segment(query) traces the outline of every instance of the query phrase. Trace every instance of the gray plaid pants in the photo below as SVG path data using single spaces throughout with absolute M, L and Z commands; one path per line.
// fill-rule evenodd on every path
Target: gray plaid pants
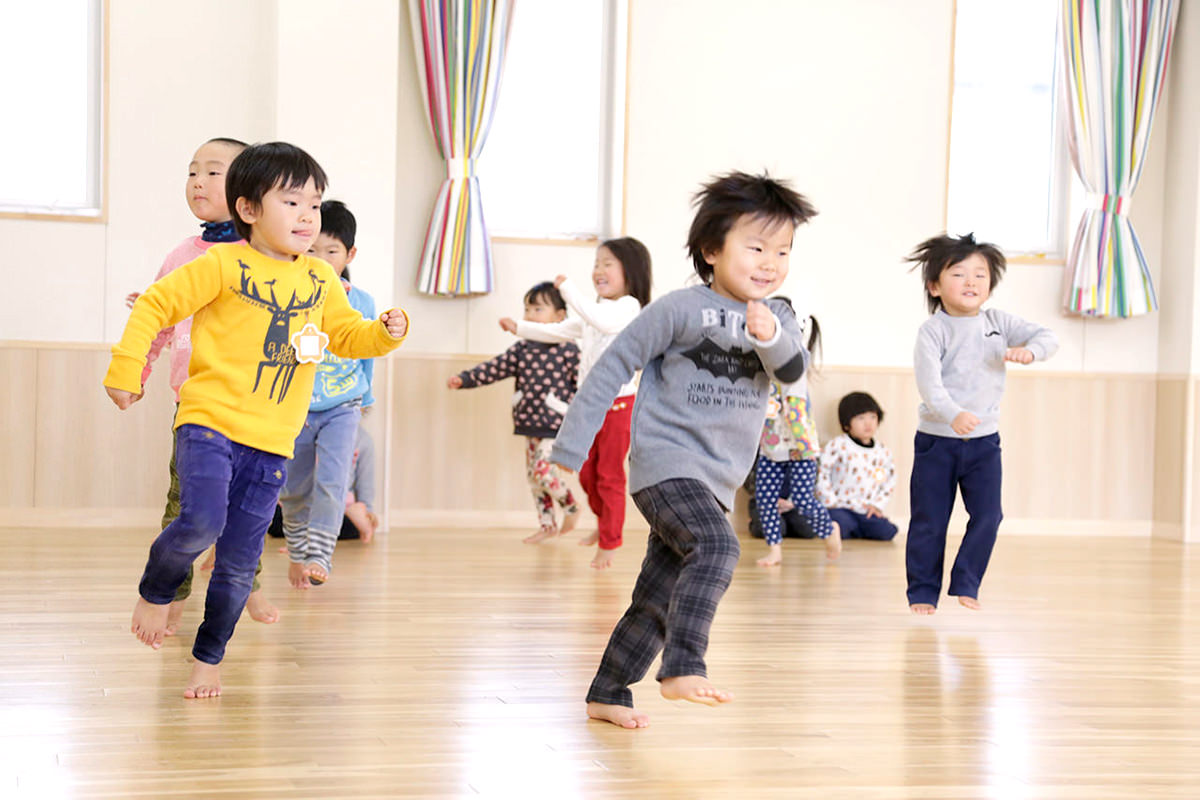
M 587 695 L 587 701 L 633 707 L 632 694 L 628 687 L 642 679 L 660 650 L 664 656 L 656 679 L 690 675 L 706 676 L 704 657 L 717 604 L 729 586 L 741 547 L 720 503 L 702 482 L 692 479 L 671 479 L 636 492 L 632 499 L 651 526 L 646 555 L 627 611 L 616 625 Z

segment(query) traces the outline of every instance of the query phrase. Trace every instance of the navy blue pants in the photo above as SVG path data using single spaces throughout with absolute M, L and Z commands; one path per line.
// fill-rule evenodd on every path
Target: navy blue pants
M 898 527 L 885 517 L 869 517 L 849 509 L 839 508 L 830 508 L 827 513 L 839 526 L 842 539 L 851 539 L 855 538 L 872 540 L 889 541 L 893 539 L 898 531 Z
M 195 659 L 210 664 L 219 664 L 249 595 L 266 533 L 286 476 L 286 458 L 229 441 L 224 435 L 203 426 L 188 424 L 176 429 L 176 465 L 180 480 L 180 514 L 154 541 L 139 587 L 140 596 L 152 604 L 170 604 L 194 560 L 215 542 L 217 558 L 207 591 L 204 619 L 196 635 L 193 651 Z
M 970 439 L 943 437 L 918 432 L 915 438 L 910 490 L 911 515 L 906 547 L 909 604 L 926 603 L 936 606 L 940 595 L 944 566 L 947 529 L 957 490 L 961 490 L 969 521 L 951 572 L 949 595 L 976 597 L 994 545 L 1001 520 L 1001 448 L 998 434 Z

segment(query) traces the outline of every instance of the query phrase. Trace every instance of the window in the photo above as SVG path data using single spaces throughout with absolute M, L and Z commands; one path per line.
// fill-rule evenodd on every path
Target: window
M 100 217 L 101 195 L 102 66 L 103 24 L 101 0 L 39 0 L 35 2 L 7 2 L 0 5 L 0 30 L 6 33 L 0 55 L 0 107 L 6 110 L 4 124 L 0 126 L 0 211 L 96 217 Z
M 624 0 L 520 0 L 514 13 L 506 62 L 494 119 L 477 168 L 488 229 L 494 236 L 551 237 L 594 237 L 615 233 L 620 225 L 620 180 L 622 164 L 626 10 Z
M 997 243 L 1010 254 L 1062 255 L 1065 250 L 1064 223 L 1070 177 L 1066 142 L 1056 118 L 1055 58 L 1057 4 L 1041 0 L 957 0 L 947 213 L 947 229 L 953 236 L 975 231 L 980 238 Z

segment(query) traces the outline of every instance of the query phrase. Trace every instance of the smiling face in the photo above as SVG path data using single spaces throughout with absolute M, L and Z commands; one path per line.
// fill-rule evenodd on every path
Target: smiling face
M 951 316 L 975 316 L 990 295 L 991 277 L 987 259 L 979 253 L 974 253 L 966 258 L 943 269 L 936 283 L 932 283 L 928 286 L 930 295 L 940 299 L 943 309 Z
M 705 261 L 714 268 L 710 288 L 718 294 L 740 302 L 763 299 L 779 288 L 788 273 L 794 226 L 790 221 L 777 222 L 743 214 L 731 227 L 719 252 L 704 254 Z
M 257 207 L 244 197 L 237 198 L 237 213 L 252 228 L 249 244 L 260 253 L 279 260 L 294 260 L 294 256 L 307 252 L 318 236 L 321 225 L 320 209 L 322 194 L 316 187 L 314 180 L 310 178 L 303 187 L 283 187 L 278 184 L 264 194 Z
M 188 167 L 188 176 L 185 188 L 188 207 L 196 217 L 206 222 L 223 222 L 231 219 L 225 192 L 225 179 L 230 164 L 242 148 L 226 142 L 208 142 L 198 149 Z
M 597 248 L 595 261 L 592 276 L 594 286 L 599 297 L 610 299 L 616 299 L 627 294 L 626 280 L 622 264 L 608 248 L 603 245 Z
M 316 238 L 307 254 L 320 258 L 330 264 L 339 276 L 343 275 L 345 269 L 354 259 L 357 248 L 353 247 L 348 250 L 340 239 L 327 233 L 321 233 Z

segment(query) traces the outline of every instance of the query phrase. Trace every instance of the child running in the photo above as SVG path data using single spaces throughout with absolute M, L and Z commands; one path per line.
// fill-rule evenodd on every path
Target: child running
M 247 147 L 229 166 L 225 196 L 242 243 L 213 245 L 206 253 L 155 282 L 136 302 L 103 382 L 110 398 L 123 411 L 143 396 L 141 375 L 151 343 L 159 331 L 194 314 L 190 374 L 181 388 L 176 423 L 177 470 L 180 478 L 180 514 L 154 541 L 142 579 L 130 629 L 140 641 L 156 649 L 162 646 L 170 603 L 194 559 L 215 542 L 216 564 L 208 587 L 204 618 L 192 649 L 195 660 L 184 698 L 220 696 L 219 665 L 248 596 L 266 530 L 285 479 L 286 463 L 307 412 L 315 368 L 325 346 L 346 357 L 381 356 L 400 345 L 408 330 L 408 315 L 396 308 L 369 322 L 350 306 L 340 282 L 328 263 L 305 255 L 321 228 L 320 201 L 327 180 L 323 169 L 306 153 L 293 145 L 277 142 Z
M 201 221 L 202 233 L 199 237 L 189 236 L 167 255 L 155 278 L 160 279 L 177 268 L 202 255 L 215 243 L 240 241 L 240 236 L 235 229 L 225 197 L 225 182 L 230 163 L 248 145 L 237 139 L 219 137 L 208 140 L 196 151 L 188 167 L 185 195 L 189 209 Z M 190 317 L 159 332 L 150 347 L 141 379 L 143 386 L 149 380 L 153 365 L 165 347 L 171 348 L 169 380 L 178 410 L 181 387 L 188 375 L 188 366 L 192 350 L 190 333 L 192 321 Z M 252 619 L 267 624 L 279 621 L 279 610 L 264 596 L 259 578 L 263 567 L 259 559 L 246 608 Z M 165 635 L 176 635 L 192 586 L 195 566 L 191 565 L 170 606 Z M 172 451 L 169 463 L 169 488 L 160 530 L 164 530 L 179 514 L 179 478 L 176 467 L 176 448 L 172 434 Z M 131 308 L 141 293 L 132 291 L 126 298 L 126 304 Z
M 613 342 L 593 368 L 569 410 L 552 452 L 553 461 L 574 470 L 580 467 L 613 399 L 640 368 L 643 372 L 633 416 L 630 485 L 636 505 L 650 524 L 647 550 L 628 610 L 616 625 L 586 698 L 588 716 L 626 728 L 646 727 L 648 716 L 634 709 L 629 686 L 640 680 L 661 650 L 663 658 L 658 677 L 662 696 L 711 705 L 732 701 L 732 694 L 708 682 L 704 658 L 716 606 L 729 584 L 740 553 L 738 540 L 726 516 L 738 487 L 753 463 L 771 378 L 792 383 L 802 376 L 808 359 L 795 316 L 786 302 L 764 299 L 779 288 L 787 274 L 794 229 L 816 213 L 806 199 L 779 181 L 736 172 L 713 180 L 700 191 L 687 245 L 702 284 L 674 291 L 647 307 Z
M 952 570 L 949 591 L 966 608 L 979 610 L 979 588 L 993 548 L 1001 519 L 1001 450 L 998 429 L 999 405 L 1004 392 L 1006 362 L 1025 364 L 1051 357 L 1059 345 L 1051 330 L 995 309 L 981 310 L 1006 269 L 1005 257 L 995 245 L 976 242 L 973 233 L 962 237 L 938 236 L 922 242 L 908 259 L 920 267 L 930 318 L 919 329 L 914 355 L 915 375 L 921 398 L 910 487 L 911 515 L 906 544 L 907 596 L 913 614 L 934 614 L 942 585 L 947 529 L 958 488 L 970 518 Z
M 872 396 L 864 392 L 851 392 L 841 399 L 838 406 L 839 422 L 844 433 L 825 445 L 821 454 L 817 488 L 818 499 L 828 508 L 829 514 L 837 524 L 844 539 L 857 538 L 884 541 L 891 541 L 898 531 L 897 526 L 886 518 L 884 511 L 895 487 L 896 476 L 892 452 L 875 438 L 884 411 Z
M 572 530 L 577 523 L 579 509 L 573 494 L 557 468 L 549 460 L 551 446 L 560 426 L 568 404 L 575 395 L 579 366 L 579 349 L 571 341 L 548 343 L 522 339 L 495 358 L 449 378 L 447 384 L 450 389 L 473 388 L 515 376 L 515 392 L 512 404 L 514 434 L 526 437 L 526 474 L 539 519 L 539 529 L 522 541 L 528 544 L 536 544 Z M 532 287 L 524 297 L 524 321 L 537 324 L 553 324 L 566 318 L 566 304 L 558 289 L 551 282 L 542 282 Z M 556 523 L 555 502 L 564 509 L 562 527 Z
M 341 530 L 361 413 L 375 402 L 372 392 L 373 359 L 343 358 L 327 350 L 322 361 L 317 365 L 307 417 L 294 444 L 294 456 L 288 464 L 287 480 L 280 495 L 284 532 L 289 558 L 289 581 L 293 587 L 304 590 L 329 581 L 334 550 Z M 350 284 L 346 270 L 357 254 L 355 217 L 343 203 L 331 199 L 321 204 L 321 230 L 308 254 L 328 262 L 338 276 L 351 307 L 367 320 L 375 319 L 375 302 L 367 292 Z
M 555 323 L 519 322 L 506 318 L 500 321 L 502 328 L 523 338 L 545 342 L 578 341 L 581 349 L 579 380 L 580 386 L 603 352 L 630 321 L 649 303 L 652 279 L 651 255 L 641 242 L 631 237 L 607 240 L 597 248 L 592 280 L 597 296 L 596 302 L 588 302 L 573 281 L 559 274 L 554 284 L 577 316 Z M 621 546 L 626 508 L 626 482 L 625 463 L 630 443 L 630 423 L 637 385 L 633 377 L 618 390 L 578 475 L 590 508 L 597 518 L 598 531 L 580 540 L 580 546 L 599 545 L 590 566 L 600 571 L 612 565 L 616 549 Z
M 780 500 L 786 497 L 788 510 L 795 509 L 801 513 L 818 538 L 824 540 L 828 559 L 837 559 L 841 552 L 840 530 L 823 505 L 816 499 L 815 490 L 820 449 L 816 425 L 813 417 L 806 373 L 793 383 L 772 380 L 760 442 L 755 481 L 755 499 L 762 530 L 769 552 L 757 561 L 759 567 L 779 566 L 782 562 L 783 520 L 780 511 Z M 820 327 L 815 317 L 808 317 L 809 339 L 805 348 L 811 357 L 820 345 Z M 789 488 L 786 496 L 782 493 L 785 485 Z M 776 298 L 781 301 L 790 304 L 785 298 Z

